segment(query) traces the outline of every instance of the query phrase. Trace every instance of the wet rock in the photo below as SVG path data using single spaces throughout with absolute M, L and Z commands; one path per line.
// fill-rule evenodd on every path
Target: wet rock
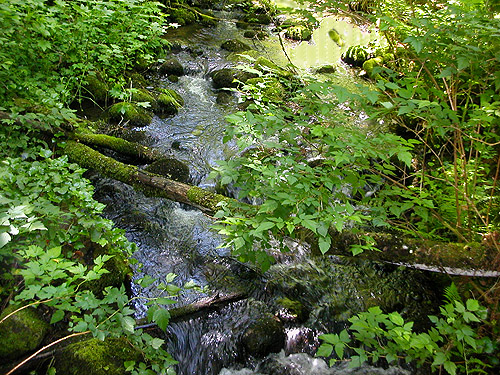
M 0 326 L 0 363 L 1 363 L 21 357 L 27 353 L 32 351 L 40 346 L 44 338 L 50 329 L 49 324 L 40 317 L 40 313 L 35 309 L 30 307 L 19 311 L 5 320 Z M 0 316 L 1 319 L 20 307 L 11 305 L 6 308 Z
M 299 322 L 303 322 L 307 319 L 308 315 L 308 311 L 300 301 L 290 299 L 285 297 L 286 298 L 281 298 L 277 299 L 276 303 L 281 307 L 279 314 L 281 320 L 294 321 Z
M 265 39 L 267 35 L 264 32 L 256 30 L 248 30 L 246 31 L 245 31 L 243 36 L 246 38 L 253 39 L 257 39 L 261 40 Z
M 163 89 L 161 94 L 157 97 L 157 113 L 165 115 L 173 115 L 177 114 L 179 109 L 184 105 L 184 101 L 182 97 L 175 90 L 169 89 Z
M 120 375 L 126 373 L 124 365 L 124 361 L 140 361 L 142 357 L 141 353 L 132 347 L 129 342 L 124 339 L 118 338 L 111 338 L 101 341 L 95 338 L 68 345 L 62 352 L 56 355 L 55 367 L 58 374 L 73 375 L 77 375 L 85 373 L 87 375 Z
M 222 105 L 226 105 L 230 103 L 232 99 L 232 94 L 226 91 L 222 91 L 217 94 L 216 103 Z
M 230 52 L 242 52 L 247 50 L 251 50 L 252 48 L 246 44 L 236 39 L 232 39 L 225 42 L 221 45 L 221 48 Z
M 163 158 L 154 162 L 145 168 L 149 172 L 161 175 L 174 180 L 186 183 L 189 179 L 190 174 L 189 167 L 185 164 L 178 160 L 174 159 L 167 158 Z
M 297 40 L 297 41 L 310 40 L 312 35 L 312 31 L 311 29 L 307 27 L 302 25 L 297 25 L 299 26 L 292 26 L 287 29 L 285 33 L 285 36 L 290 39 Z
M 171 75 L 180 76 L 184 75 L 184 69 L 181 63 L 175 58 L 172 58 L 168 59 L 161 65 L 159 69 L 160 73 L 168 76 Z
M 125 122 L 132 126 L 142 127 L 146 126 L 150 124 L 152 120 L 152 115 L 142 108 L 133 103 L 129 102 L 120 102 L 115 104 L 108 109 L 108 113 L 110 120 L 121 123 Z
M 250 314 L 255 318 L 248 326 L 242 336 L 242 343 L 247 353 L 255 357 L 261 357 L 273 352 L 278 352 L 283 348 L 286 336 L 283 325 L 280 320 L 271 313 L 267 311 L 267 307 L 264 303 L 257 301 L 252 301 L 251 309 L 252 313 Z

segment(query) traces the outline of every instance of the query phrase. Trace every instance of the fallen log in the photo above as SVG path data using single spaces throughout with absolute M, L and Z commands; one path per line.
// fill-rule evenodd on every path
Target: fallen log
M 218 209 L 218 204 L 231 200 L 228 197 L 202 189 L 198 187 L 175 181 L 159 175 L 139 169 L 138 167 L 122 163 L 112 158 L 105 156 L 92 148 L 76 141 L 68 140 L 64 146 L 63 151 L 68 157 L 70 161 L 78 164 L 82 167 L 95 170 L 107 177 L 112 178 L 130 185 L 137 190 L 141 191 L 146 195 L 166 198 L 195 207 L 208 214 L 214 214 Z

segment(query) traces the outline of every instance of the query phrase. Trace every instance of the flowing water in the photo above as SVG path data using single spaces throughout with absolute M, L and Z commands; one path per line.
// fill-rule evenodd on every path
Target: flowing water
M 107 204 L 106 215 L 126 231 L 128 238 L 139 246 L 135 257 L 144 265 L 135 277 L 149 275 L 162 283 L 170 272 L 176 274 L 175 284 L 181 286 L 190 281 L 213 289 L 209 294 L 199 290 L 183 291 L 177 305 L 182 306 L 214 293 L 244 293 L 248 298 L 231 303 L 210 312 L 187 317 L 171 323 L 166 334 L 169 352 L 179 361 L 178 374 L 214 375 L 275 374 L 405 374 L 404 370 L 394 368 L 387 370 L 368 368 L 352 370 L 341 367 L 328 368 L 324 360 L 312 357 L 319 344 L 317 335 L 342 329 L 346 317 L 371 305 L 385 303 L 387 308 L 402 308 L 415 305 L 418 311 L 426 291 L 410 283 L 423 283 L 420 275 L 404 270 L 359 263 L 346 264 L 338 259 L 313 260 L 304 255 L 282 257 L 281 262 L 264 275 L 230 257 L 228 250 L 218 248 L 221 239 L 209 228 L 213 220 L 197 210 L 165 199 L 147 198 L 126 185 L 102 178 L 97 183 L 97 199 Z M 163 77 L 158 78 L 161 86 L 176 89 L 185 100 L 185 105 L 176 116 L 163 119 L 155 117 L 150 126 L 140 129 L 146 136 L 146 144 L 187 163 L 191 171 L 190 182 L 211 189 L 215 184 L 206 177 L 216 160 L 229 158 L 234 152 L 230 144 L 223 144 L 224 118 L 236 105 L 236 101 L 225 106 L 218 105 L 209 75 L 213 71 L 230 65 L 220 47 L 223 41 L 241 35 L 230 13 L 220 13 L 226 19 L 213 28 L 192 26 L 173 31 L 169 37 L 176 45 L 176 56 L 185 67 L 186 73 L 176 84 Z M 242 338 L 259 315 L 267 312 L 279 316 L 285 326 L 285 341 L 282 352 L 258 358 L 249 354 L 242 344 Z M 260 54 L 285 60 L 275 38 L 254 46 Z M 280 306 L 277 299 L 286 297 L 297 302 L 307 311 L 302 318 L 288 318 L 289 311 Z M 328 45 L 315 57 L 317 65 L 338 62 L 339 51 L 330 52 Z M 291 55 L 298 65 L 315 65 L 310 61 L 302 61 L 300 56 L 305 48 L 318 48 L 321 36 L 316 36 L 316 46 L 301 44 Z M 370 36 L 350 26 L 343 38 L 350 41 L 369 40 Z M 133 283 L 133 294 L 153 297 L 159 295 L 154 285 L 144 289 Z M 319 34 L 332 27 L 343 30 L 340 21 L 326 21 Z M 136 306 L 138 318 L 145 315 L 145 307 L 140 304 Z M 381 297 L 382 291 L 392 289 L 394 293 Z

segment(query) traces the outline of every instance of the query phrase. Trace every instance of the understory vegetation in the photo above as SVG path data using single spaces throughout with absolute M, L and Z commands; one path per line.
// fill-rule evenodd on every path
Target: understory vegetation
M 350 247 L 352 254 L 379 250 L 372 233 L 387 231 L 414 238 L 481 246 L 488 252 L 488 270 L 499 270 L 500 260 L 500 133 L 500 19 L 498 7 L 491 1 L 359 1 L 348 3 L 331 1 L 316 4 L 315 10 L 347 16 L 348 12 L 360 12 L 352 20 L 375 23 L 387 44 L 368 48 L 364 67 L 366 83 L 350 89 L 306 73 L 248 57 L 250 63 L 241 68 L 256 77 L 239 85 L 245 109 L 229 115 L 225 142 L 236 140 L 240 156 L 219 163 L 212 176 L 238 192 L 238 199 L 221 203 L 216 226 L 238 260 L 257 262 L 265 271 L 274 261 L 270 249 L 287 250 L 288 239 L 304 240 L 324 255 L 335 245 L 336 235 L 350 230 L 359 240 Z M 125 364 L 131 374 L 172 374 L 175 361 L 162 347 L 164 341 L 137 328 L 131 299 L 125 288 L 135 246 L 101 214 L 104 207 L 92 198 L 93 189 L 80 166 L 70 163 L 63 151 L 63 129 L 87 126 L 87 122 L 77 118 L 75 109 L 85 100 L 104 107 L 108 102 L 90 94 L 89 87 L 98 79 L 106 84 L 104 97 L 123 99 L 137 93 L 127 76 L 163 59 L 169 47 L 161 36 L 169 26 L 165 4 L 153 1 L 43 0 L 10 0 L 0 3 L 0 283 L 1 310 L 11 304 L 15 312 L 34 308 L 65 333 L 41 349 L 87 334 L 101 340 L 123 336 L 138 358 Z M 450 287 L 440 316 L 431 316 L 429 330 L 419 333 L 398 313 L 373 308 L 350 319 L 350 329 L 322 336 L 324 342 L 318 354 L 336 360 L 348 355 L 353 366 L 369 360 L 379 364 L 410 362 L 443 373 L 496 373 L 499 364 L 494 353 L 498 353 L 499 286 L 466 281 L 459 284 L 459 293 Z M 170 317 L 166 307 L 180 290 L 172 285 L 174 274 L 161 283 L 162 297 L 149 301 L 148 320 L 165 330 Z M 301 9 L 296 11 L 313 25 L 317 14 Z M 137 281 L 144 286 L 154 282 L 147 278 Z M 3 314 L 0 326 L 14 313 Z

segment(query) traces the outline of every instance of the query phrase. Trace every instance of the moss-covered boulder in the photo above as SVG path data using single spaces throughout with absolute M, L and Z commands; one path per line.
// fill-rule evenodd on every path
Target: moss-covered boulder
M 142 127 L 146 126 L 150 124 L 152 120 L 152 115 L 142 108 L 133 103 L 129 102 L 119 102 L 110 107 L 108 110 L 109 119 L 112 121 L 122 123 L 127 123 L 131 126 Z
M 241 338 L 242 343 L 247 353 L 255 357 L 262 357 L 273 352 L 279 352 L 284 346 L 286 336 L 283 324 L 278 318 L 268 311 L 267 305 L 259 301 L 250 301 L 250 311 L 249 315 L 253 317 Z
M 156 112 L 160 115 L 173 115 L 177 114 L 179 109 L 184 105 L 184 101 L 182 97 L 175 90 L 169 89 L 163 89 L 160 94 L 157 98 L 157 107 Z
M 168 76 L 171 75 L 180 76 L 184 75 L 184 69 L 182 65 L 177 58 L 171 58 L 169 59 L 168 59 L 161 65 L 159 69 L 160 73 Z
M 314 69 L 315 73 L 324 74 L 328 74 L 335 73 L 336 71 L 336 67 L 332 65 L 324 65 Z
M 264 40 L 267 36 L 267 34 L 265 32 L 257 30 L 246 30 L 243 35 L 245 38 L 252 39 Z
M 272 61 L 264 57 L 260 56 L 261 57 L 258 57 L 254 63 L 254 68 L 259 70 L 265 73 L 268 72 L 278 75 L 284 78 L 290 78 L 294 76 L 292 72 L 281 67 Z
M 2 363 L 19 358 L 27 353 L 32 351 L 39 347 L 50 328 L 48 323 L 43 320 L 36 309 L 30 307 L 21 310 L 12 315 L 0 324 L 0 363 Z M 11 305 L 6 308 L 0 316 L 0 320 L 20 307 Z
M 298 26 L 292 26 L 287 29 L 285 33 L 285 36 L 290 39 L 297 40 L 297 41 L 310 40 L 312 35 L 312 30 L 309 28 L 305 26 L 301 25 L 296 25 Z
M 211 76 L 213 81 L 213 85 L 216 89 L 225 88 L 235 88 L 239 86 L 240 82 L 246 82 L 248 79 L 257 77 L 255 75 L 238 69 L 232 68 L 224 68 L 213 72 Z
M 124 365 L 124 361 L 141 361 L 142 357 L 141 353 L 133 347 L 126 339 L 120 338 L 111 338 L 101 341 L 95 338 L 74 343 L 69 345 L 61 352 L 56 355 L 56 360 L 54 366 L 58 374 L 73 375 L 79 375 L 83 374 L 90 375 L 121 375 L 126 373 Z
M 272 102 L 281 102 L 284 98 L 286 91 L 285 89 L 278 79 L 273 77 L 259 77 L 257 78 L 252 78 L 247 80 L 245 84 L 261 87 L 261 91 L 264 97 L 268 100 Z
M 129 72 L 125 74 L 125 78 L 127 79 L 128 87 L 136 88 L 138 89 L 143 88 L 147 88 L 148 84 L 144 76 L 136 72 Z
M 154 162 L 145 168 L 149 172 L 161 175 L 174 180 L 186 183 L 189 179 L 190 173 L 188 166 L 182 162 L 176 159 L 167 158 L 163 158 Z
M 223 43 L 222 42 L 221 48 L 230 52 L 236 52 L 238 53 L 253 49 L 250 46 L 243 42 L 237 39 L 230 39 L 232 40 L 228 40 Z
M 359 67 L 363 66 L 363 63 L 368 60 L 371 56 L 370 52 L 366 46 L 356 45 L 355 46 L 351 46 L 342 54 L 341 59 L 346 63 L 350 65 Z
M 308 312 L 304 305 L 300 301 L 294 300 L 285 297 L 283 298 L 279 298 L 276 302 L 280 308 L 279 314 L 280 320 L 299 322 L 304 322 L 308 317 Z
M 84 81 L 85 81 L 83 86 L 84 94 L 89 96 L 93 100 L 98 103 L 105 103 L 108 97 L 108 92 L 109 88 L 107 84 L 104 80 L 99 74 L 95 73 L 91 73 L 85 77 Z
M 147 89 L 141 88 L 139 89 L 132 90 L 131 101 L 135 103 L 145 103 L 143 102 L 149 103 L 152 108 L 156 105 L 156 100 L 151 92 L 150 93 Z

